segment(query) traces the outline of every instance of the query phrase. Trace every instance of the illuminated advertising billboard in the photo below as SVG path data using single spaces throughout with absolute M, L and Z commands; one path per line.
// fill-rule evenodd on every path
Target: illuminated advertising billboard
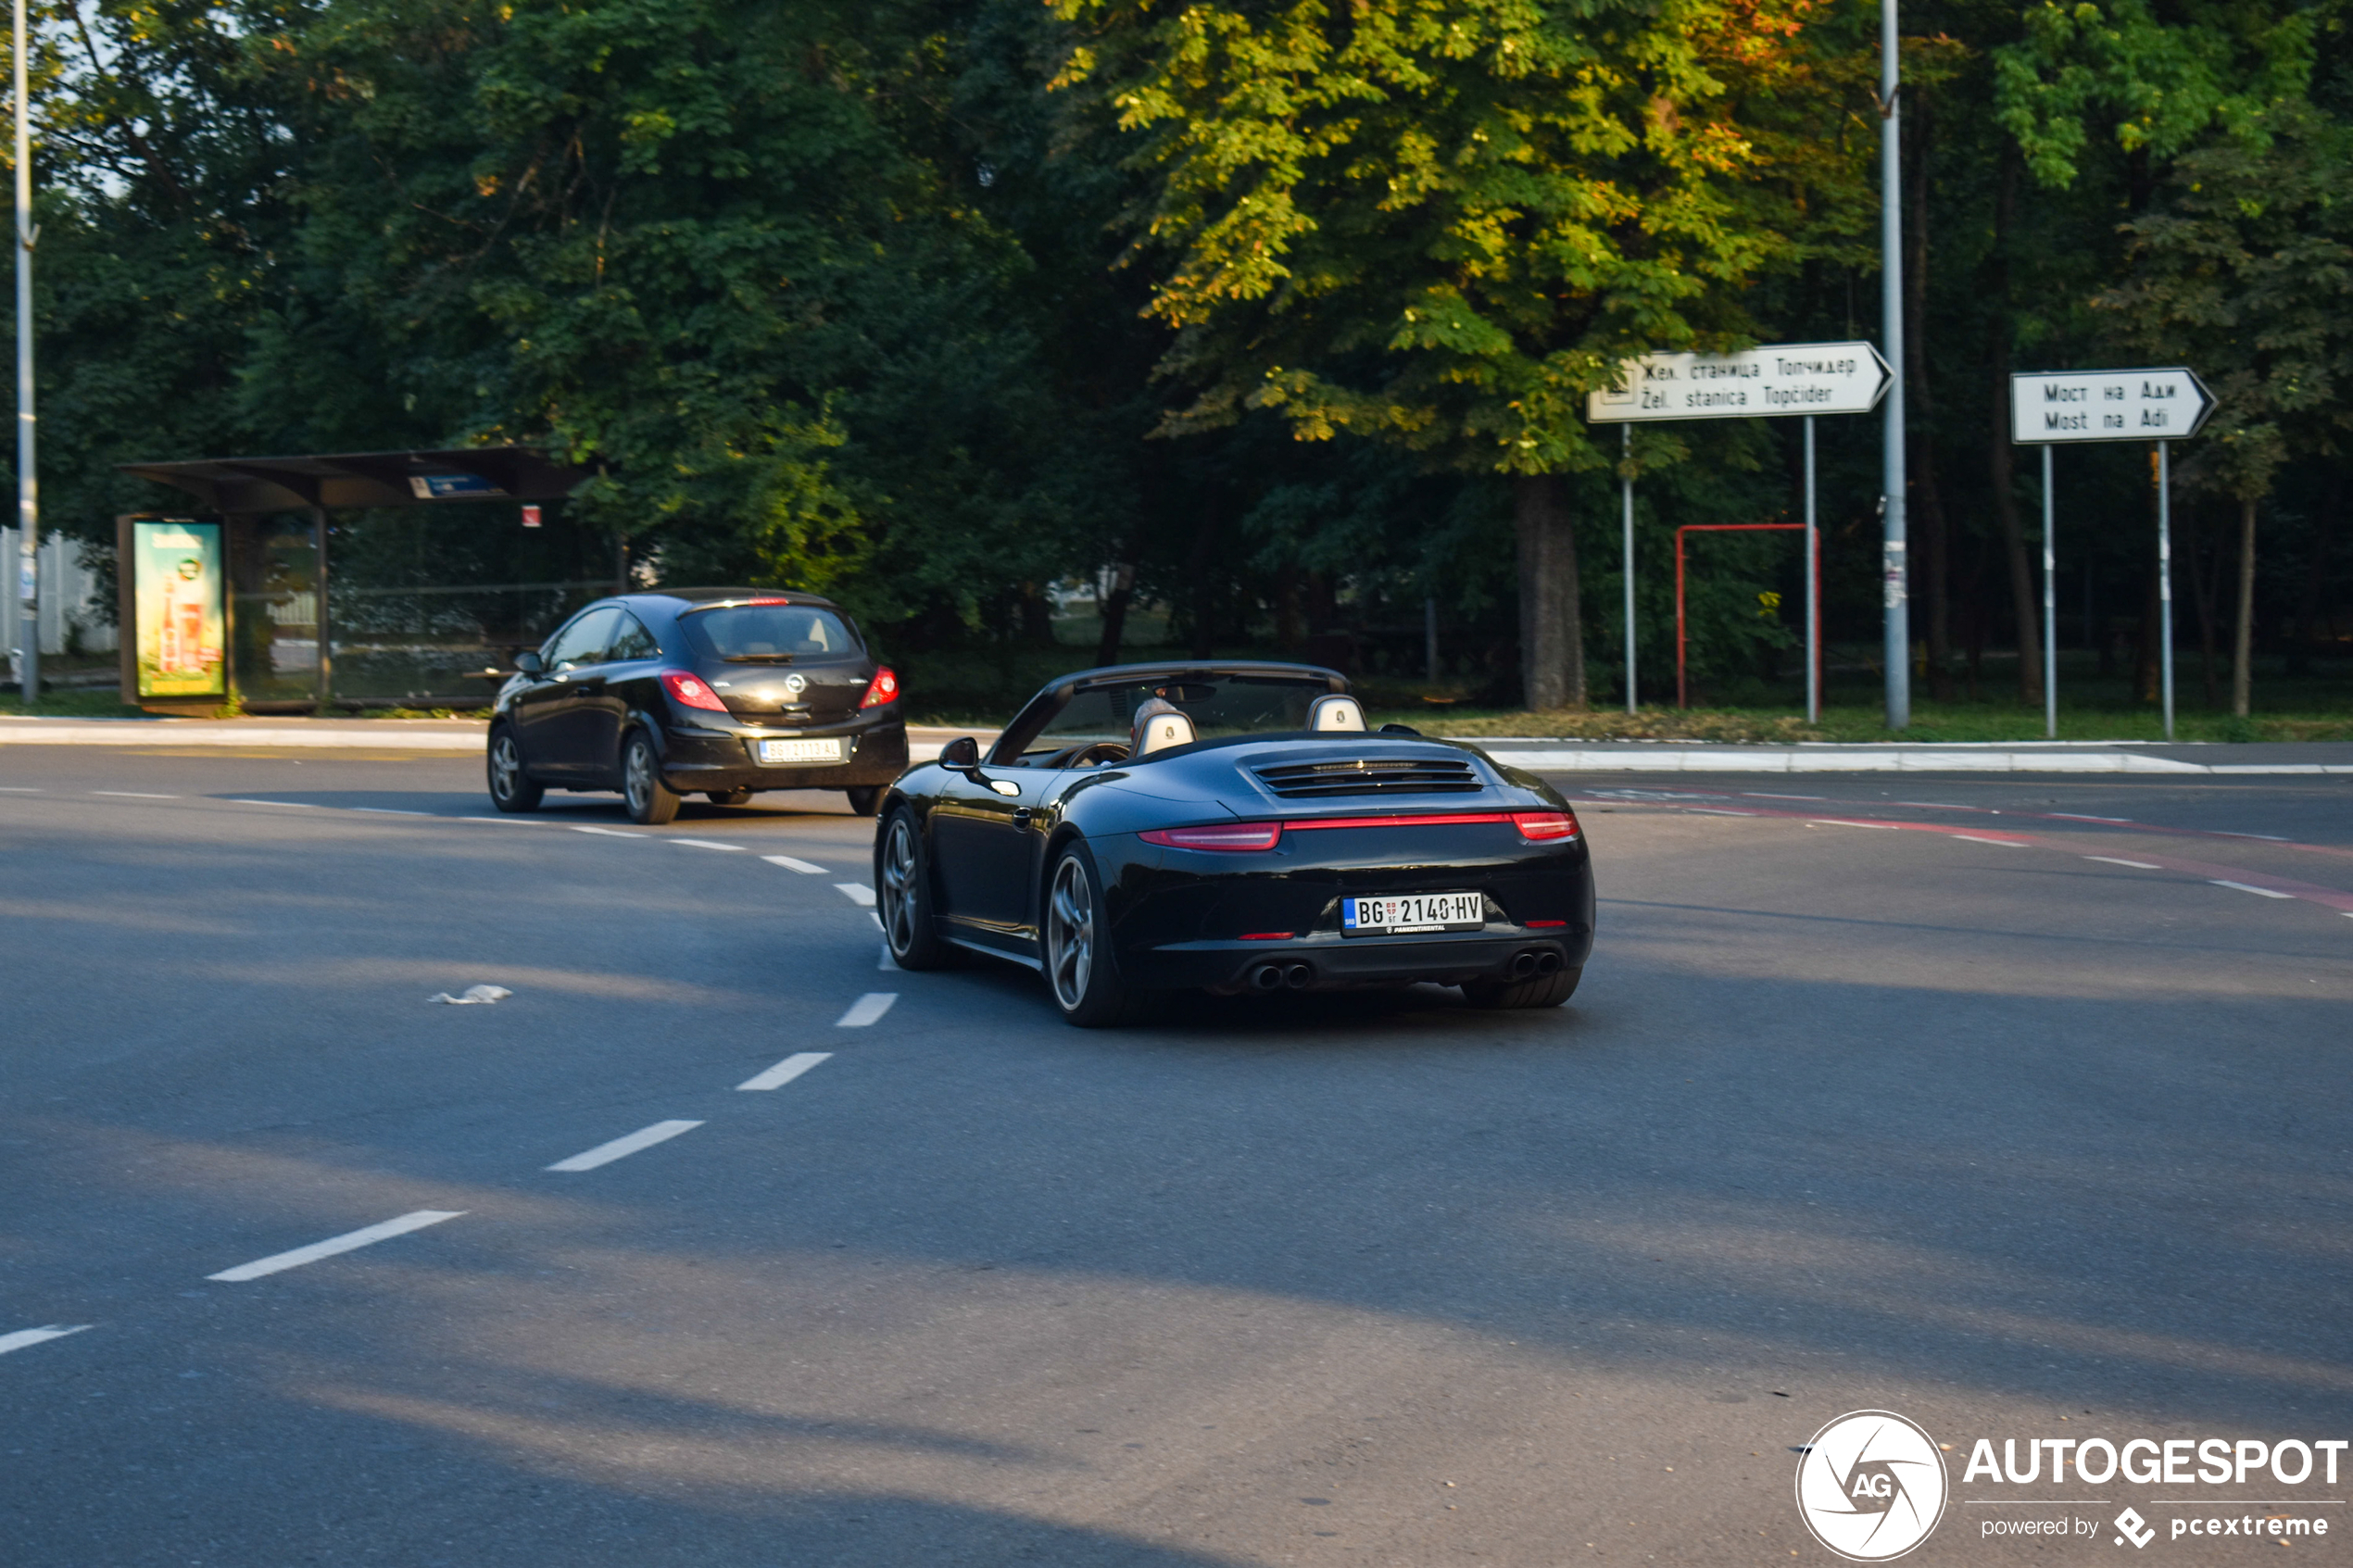
M 224 562 L 220 524 L 178 521 L 139 521 L 130 525 L 136 625 L 137 692 L 138 697 L 224 696 Z

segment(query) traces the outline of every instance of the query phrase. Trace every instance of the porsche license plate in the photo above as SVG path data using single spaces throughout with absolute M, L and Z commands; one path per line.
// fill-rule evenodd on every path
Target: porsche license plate
M 760 740 L 754 743 L 757 761 L 761 765 L 840 763 L 844 759 L 842 740 L 837 737 Z
M 1479 930 L 1483 924 L 1484 900 L 1478 893 L 1445 893 L 1342 898 L 1341 903 L 1342 934 L 1349 936 L 1440 931 Z

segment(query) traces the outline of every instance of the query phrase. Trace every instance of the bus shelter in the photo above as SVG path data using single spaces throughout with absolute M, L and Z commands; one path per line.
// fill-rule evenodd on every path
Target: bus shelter
M 382 548 L 360 554 L 333 548 L 343 521 L 365 520 L 380 540 L 393 508 L 441 508 L 432 524 L 458 523 L 463 534 L 539 528 L 589 474 L 535 447 L 510 445 L 124 464 L 121 470 L 183 492 L 195 503 L 187 515 L 134 514 L 117 519 L 122 694 L 125 701 L 166 711 L 205 710 L 231 702 L 254 711 L 323 711 L 331 706 L 475 705 L 486 696 L 484 661 L 512 647 L 532 645 L 583 599 L 626 585 L 625 547 L 586 558 L 573 539 L 565 571 L 492 571 L 484 578 L 482 550 L 450 552 L 466 559 L 436 564 L 424 546 L 398 570 L 386 570 Z M 485 552 L 490 559 L 522 558 L 508 547 Z M 447 528 L 409 527 L 419 536 Z

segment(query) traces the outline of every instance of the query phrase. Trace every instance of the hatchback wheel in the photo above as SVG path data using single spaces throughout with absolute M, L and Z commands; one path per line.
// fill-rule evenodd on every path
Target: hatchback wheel
M 512 730 L 502 723 L 491 733 L 487 755 L 488 792 L 495 807 L 502 812 L 525 813 L 537 810 L 544 797 L 544 788 L 533 782 L 525 770 Z
M 662 782 L 659 758 L 650 740 L 643 731 L 633 731 L 624 743 L 623 773 L 625 797 L 629 818 L 639 824 L 659 825 L 671 822 L 677 814 L 682 797 Z

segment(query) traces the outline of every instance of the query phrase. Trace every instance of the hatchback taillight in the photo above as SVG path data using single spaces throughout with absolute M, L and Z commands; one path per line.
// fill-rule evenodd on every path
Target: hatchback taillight
M 1523 838 L 1532 841 L 1557 840 L 1578 836 L 1579 826 L 1572 812 L 1522 811 L 1512 813 L 1512 818 Z
M 1168 847 L 1234 852 L 1271 851 L 1279 842 L 1282 831 L 1280 823 L 1260 822 L 1256 823 L 1225 823 L 1203 826 L 1144 831 L 1139 836 L 1148 843 Z
M 895 674 L 888 667 L 878 669 L 859 704 L 862 709 L 886 705 L 897 701 L 900 696 L 900 685 Z
M 685 707 L 720 712 L 727 711 L 724 703 L 706 683 L 690 672 L 679 671 L 662 671 L 659 676 L 662 685 L 672 697 Z

